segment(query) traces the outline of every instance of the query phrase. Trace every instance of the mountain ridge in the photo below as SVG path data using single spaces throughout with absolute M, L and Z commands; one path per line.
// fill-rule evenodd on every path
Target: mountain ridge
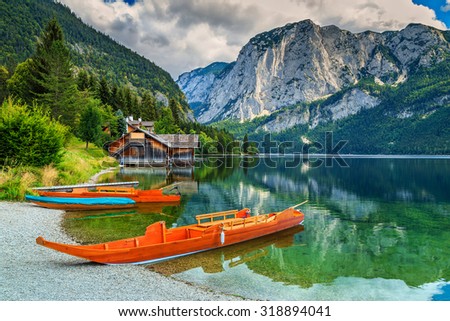
M 241 140 L 247 134 L 250 140 L 261 142 L 266 134 L 271 134 L 273 140 L 294 142 L 294 151 L 301 151 L 304 144 L 318 142 L 324 146 L 326 133 L 333 132 L 335 139 L 347 141 L 342 153 L 367 154 L 450 154 L 450 130 L 447 124 L 450 118 L 450 32 L 418 24 L 411 24 L 399 31 L 352 33 L 334 26 L 321 27 L 308 20 L 271 30 L 252 37 L 242 49 L 234 62 L 224 66 L 220 73 L 210 74 L 207 69 L 197 69 L 195 73 L 184 73 L 177 81 L 184 92 L 198 120 L 228 130 Z
M 195 74 L 185 73 L 177 81 L 184 92 L 198 120 L 207 123 L 229 118 L 244 121 L 271 114 L 286 106 L 323 99 L 368 77 L 375 77 L 376 81 L 390 85 L 395 85 L 405 81 L 415 69 L 442 61 L 449 53 L 448 32 L 419 24 L 411 24 L 399 31 L 388 31 L 381 33 L 369 31 L 354 33 L 339 28 L 333 25 L 321 27 L 309 20 L 299 21 L 253 36 L 241 50 L 236 61 L 230 64 L 220 75 L 200 74 L 198 68 Z M 209 85 L 201 90 L 194 90 L 192 84 L 204 82 L 206 79 Z
M 0 0 L 1 18 L 0 38 L 4 41 L 0 50 L 0 65 L 4 65 L 11 69 L 21 62 L 27 59 L 34 51 L 35 41 L 46 24 L 52 17 L 56 17 L 64 32 L 66 40 L 70 48 L 73 62 L 78 68 L 82 68 L 101 76 L 105 76 L 114 83 L 128 86 L 141 94 L 145 90 L 150 90 L 157 99 L 167 102 L 171 97 L 179 102 L 185 112 L 189 112 L 189 107 L 184 95 L 168 72 L 147 59 L 109 37 L 101 32 L 86 24 L 66 6 L 58 2 L 49 0 L 38 1 L 22 0 L 14 0 L 8 1 Z

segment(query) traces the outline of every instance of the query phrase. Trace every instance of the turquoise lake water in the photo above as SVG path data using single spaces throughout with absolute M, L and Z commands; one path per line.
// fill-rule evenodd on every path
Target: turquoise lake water
M 139 180 L 141 188 L 154 188 L 177 182 L 182 195 L 181 205 L 142 207 L 137 210 L 115 214 L 107 213 L 67 213 L 66 220 L 77 219 L 78 229 L 89 225 L 113 231 L 142 234 L 148 224 L 163 219 L 170 224 L 184 225 L 194 223 L 197 214 L 247 207 L 255 214 L 277 211 L 306 200 L 310 201 L 300 209 L 306 214 L 304 226 L 229 247 L 197 254 L 148 266 L 152 270 L 212 289 L 253 299 L 278 300 L 450 300 L 450 158 L 345 158 L 346 167 L 331 159 L 327 162 L 318 159 L 308 162 L 287 156 L 278 158 L 229 158 L 205 159 L 194 168 L 168 170 L 162 169 L 126 168 L 105 180 L 112 181 Z

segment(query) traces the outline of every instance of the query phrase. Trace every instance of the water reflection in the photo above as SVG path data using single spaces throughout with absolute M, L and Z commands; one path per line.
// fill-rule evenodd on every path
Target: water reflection
M 157 271 L 172 275 L 177 278 L 229 293 L 239 294 L 253 299 L 272 300 L 427 300 L 443 298 L 439 296 L 449 279 L 449 250 L 447 244 L 440 241 L 448 240 L 448 231 L 444 240 L 434 235 L 394 225 L 390 222 L 371 224 L 342 220 L 331 215 L 330 211 L 322 208 L 309 207 L 304 210 L 309 217 L 304 231 L 284 238 L 280 247 L 267 236 L 268 243 L 259 245 L 243 243 L 239 245 L 238 250 L 226 248 L 161 264 L 153 267 Z M 242 287 L 244 279 L 246 286 Z
M 132 232 L 135 225 L 140 224 L 142 231 L 150 220 L 161 219 L 180 225 L 195 223 L 195 215 L 235 208 L 249 207 L 254 214 L 276 211 L 308 199 L 310 204 L 302 208 L 306 215 L 304 231 L 274 238 L 268 237 L 226 248 L 165 262 L 151 267 L 159 272 L 225 292 L 238 294 L 256 299 L 288 300 L 292 299 L 315 300 L 445 300 L 450 276 L 450 187 L 450 159 L 347 159 L 348 167 L 309 167 L 305 162 L 294 168 L 285 168 L 286 159 L 275 159 L 276 166 L 269 167 L 260 159 L 218 158 L 206 160 L 190 172 L 172 173 L 159 169 L 125 169 L 114 178 L 118 180 L 139 180 L 144 188 L 153 188 L 177 182 L 184 188 L 181 204 L 173 208 L 140 215 L 141 219 L 124 221 L 119 225 L 120 218 L 111 218 L 111 228 Z M 170 216 L 157 216 L 166 213 Z
M 246 264 L 269 254 L 268 248 L 285 248 L 294 245 L 294 240 L 299 238 L 299 233 L 303 231 L 304 226 L 298 226 L 293 228 L 246 242 L 218 249 L 180 258 L 176 260 L 172 260 L 150 266 L 149 268 L 166 275 L 178 274 L 189 270 L 199 268 L 206 273 L 217 273 L 225 271 L 227 268 L 236 267 L 242 264 Z
M 179 220 L 183 223 L 192 223 L 192 213 L 205 212 L 209 209 L 219 210 L 225 207 L 239 207 L 245 204 L 255 212 L 270 211 L 292 205 L 303 199 L 310 199 L 310 205 L 303 210 L 307 215 L 305 230 L 302 234 L 303 247 L 290 246 L 282 249 L 265 248 L 265 255 L 247 262 L 236 270 L 230 265 L 216 277 L 208 274 L 200 275 L 199 268 L 177 273 L 177 277 L 215 287 L 223 291 L 235 291 L 242 278 L 238 276 L 237 284 L 222 284 L 218 278 L 232 279 L 245 270 L 250 282 L 263 276 L 270 280 L 269 284 L 282 284 L 293 288 L 291 295 L 279 295 L 278 299 L 294 299 L 299 295 L 307 295 L 311 299 L 319 299 L 315 295 L 328 299 L 338 299 L 324 294 L 312 294 L 319 284 L 324 291 L 341 291 L 346 283 L 348 293 L 341 293 L 340 299 L 431 299 L 431 293 L 439 293 L 442 284 L 450 280 L 450 215 L 450 179 L 450 161 L 440 159 L 348 159 L 349 167 L 289 168 L 282 166 L 284 159 L 277 159 L 277 168 L 271 168 L 260 162 L 254 166 L 241 167 L 241 159 L 232 159 L 224 162 L 223 171 L 208 167 L 196 170 L 195 176 L 199 183 L 199 193 L 186 206 L 186 210 Z M 366 286 L 386 293 L 376 295 L 376 291 L 362 290 Z M 255 298 L 274 299 L 266 295 L 258 294 Z M 353 288 L 361 287 L 361 291 L 353 295 Z M 259 289 L 256 293 L 265 293 Z

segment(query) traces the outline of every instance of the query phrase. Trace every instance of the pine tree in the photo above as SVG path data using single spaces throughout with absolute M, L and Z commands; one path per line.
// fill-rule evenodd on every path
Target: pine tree
M 31 78 L 29 82 L 33 98 L 39 103 L 49 109 L 53 118 L 61 121 L 62 123 L 73 127 L 75 123 L 79 113 L 81 103 L 72 69 L 72 63 L 69 50 L 65 44 L 63 32 L 55 17 L 48 24 L 38 40 L 35 53 L 32 57 L 31 64 Z
M 111 90 L 107 81 L 105 77 L 102 77 L 99 82 L 97 97 L 100 99 L 103 104 L 111 104 L 111 97 L 112 95 Z
M 158 120 L 158 115 L 156 107 L 156 101 L 152 94 L 146 91 L 143 95 L 142 100 L 142 113 L 141 117 L 145 120 L 156 121 Z
M 159 120 L 155 123 L 155 132 L 159 134 L 172 134 L 183 133 L 182 131 L 176 124 L 173 117 L 173 114 L 170 109 L 166 107 L 161 109 L 161 116 Z
M 79 136 L 86 144 L 86 149 L 88 149 L 88 144 L 93 143 L 97 141 L 101 134 L 101 124 L 102 122 L 101 113 L 99 109 L 97 100 L 91 99 L 88 103 L 88 105 L 81 115 L 79 130 Z
M 170 99 L 169 103 L 169 107 L 172 113 L 173 118 L 175 125 L 180 125 L 179 104 L 178 106 L 178 104 L 174 99 Z
M 29 58 L 16 66 L 14 73 L 11 78 L 7 80 L 7 88 L 9 93 L 13 96 L 19 98 L 25 102 L 31 104 L 33 100 L 31 90 L 31 86 L 32 72 L 31 74 L 32 66 L 32 59 Z
M 249 149 L 249 145 L 248 136 L 246 133 L 243 140 L 242 149 L 243 153 L 247 154 Z
M 90 79 L 89 75 L 86 71 L 82 69 L 78 74 L 77 81 L 78 90 L 83 91 L 89 90 L 90 88 Z
M 0 105 L 7 96 L 7 81 L 9 77 L 9 73 L 6 67 L 4 66 L 0 66 Z
M 125 118 L 122 111 L 119 108 L 114 114 L 114 115 L 117 119 L 117 129 L 115 129 L 117 137 L 121 137 L 122 135 L 127 133 L 127 124 Z

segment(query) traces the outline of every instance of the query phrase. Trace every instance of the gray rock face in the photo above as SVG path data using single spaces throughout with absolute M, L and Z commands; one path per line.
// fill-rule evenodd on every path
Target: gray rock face
M 369 109 L 377 106 L 380 102 L 379 98 L 373 97 L 360 89 L 352 89 L 344 94 L 340 100 L 332 104 L 320 106 L 311 112 L 308 108 L 301 107 L 281 111 L 273 115 L 272 119 L 265 122 L 259 129 L 272 132 L 279 132 L 297 125 L 307 125 L 308 129 L 313 129 L 321 123 L 325 123 L 331 121 L 336 121 L 347 117 L 356 114 L 363 109 Z
M 181 75 L 177 82 L 186 95 L 198 121 L 204 123 L 227 119 L 250 120 L 256 117 L 273 114 L 284 107 L 306 102 L 311 102 L 325 97 L 357 83 L 360 79 L 373 76 L 377 81 L 393 85 L 406 80 L 411 71 L 419 66 L 428 66 L 442 60 L 450 51 L 450 47 L 442 31 L 419 24 L 411 24 L 401 31 L 378 33 L 369 31 L 355 34 L 334 26 L 321 27 L 308 20 L 287 25 L 255 36 L 243 47 L 234 63 L 220 65 L 219 72 L 216 64 Z M 344 95 L 341 101 L 326 107 L 327 113 L 321 110 L 312 115 L 308 112 L 296 109 L 278 113 L 270 123 L 265 124 L 265 130 L 275 131 L 291 127 L 297 124 L 308 124 L 311 128 L 321 122 L 336 120 L 354 114 L 364 108 L 371 108 L 379 103 L 377 99 L 359 90 L 352 90 Z

